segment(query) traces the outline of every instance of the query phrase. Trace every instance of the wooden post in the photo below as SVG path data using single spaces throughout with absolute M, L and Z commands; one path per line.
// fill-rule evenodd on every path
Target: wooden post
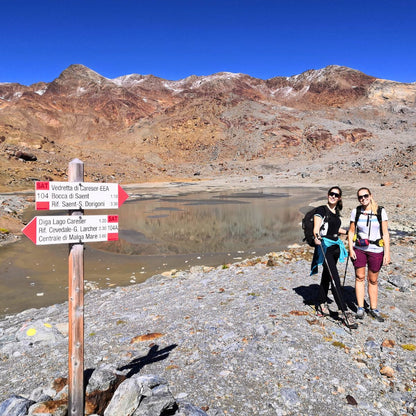
M 84 416 L 84 243 L 69 244 L 69 290 L 68 294 L 69 304 L 69 341 L 68 362 L 69 366 L 68 379 L 69 394 L 68 401 L 68 416 Z M 84 182 L 84 163 L 78 159 L 74 159 L 69 163 L 68 178 L 68 182 Z M 70 211 L 70 215 L 83 215 L 83 210 Z

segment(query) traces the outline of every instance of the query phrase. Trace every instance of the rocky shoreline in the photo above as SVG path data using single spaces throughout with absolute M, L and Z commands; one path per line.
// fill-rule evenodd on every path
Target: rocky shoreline
M 156 276 L 141 284 L 114 289 L 89 291 L 85 297 L 85 368 L 91 371 L 106 368 L 115 373 L 135 368 L 135 377 L 157 375 L 166 381 L 175 400 L 193 403 L 193 412 L 204 412 L 209 415 L 310 415 L 314 414 L 339 415 L 415 415 L 416 387 L 416 310 L 415 306 L 416 263 L 414 234 L 401 235 L 402 231 L 410 232 L 415 222 L 415 208 L 408 202 L 399 201 L 402 190 L 391 186 L 373 187 L 390 215 L 392 234 L 392 262 L 380 275 L 380 308 L 387 321 L 379 323 L 367 315 L 354 332 L 347 330 L 335 314 L 330 318 L 316 318 L 313 302 L 319 283 L 319 276 L 308 276 L 312 250 L 306 246 L 295 247 L 283 252 L 213 268 L 200 266 Z M 31 309 L 0 320 L 0 403 L 15 393 L 28 398 L 50 393 L 53 381 L 67 376 L 68 323 L 67 303 L 39 309 Z M 351 309 L 355 310 L 353 268 L 349 265 L 344 293 Z M 346 193 L 344 199 L 345 213 L 357 203 Z M 340 273 L 344 273 L 345 265 L 340 264 Z M 322 182 L 313 186 L 326 186 Z
M 416 182 L 413 176 L 400 177 L 393 171 L 387 176 L 373 175 L 369 174 L 363 175 L 352 173 L 345 167 L 336 172 L 322 172 L 322 163 L 312 163 L 305 170 L 294 169 L 274 174 L 254 174 L 250 176 L 231 175 L 227 176 L 216 176 L 204 179 L 186 178 L 182 180 L 173 180 L 169 182 L 151 182 L 126 185 L 122 186 L 129 194 L 133 193 L 136 197 L 173 196 L 181 194 L 205 191 L 217 191 L 222 190 L 233 191 L 275 187 L 317 187 L 317 197 L 322 196 L 321 204 L 325 202 L 325 191 L 329 186 L 338 185 L 343 188 L 344 218 L 344 226 L 348 226 L 349 214 L 357 204 L 355 193 L 360 186 L 369 186 L 378 202 L 386 208 L 389 215 L 389 229 L 411 233 L 415 232 L 414 225 L 416 221 L 416 209 L 412 199 L 416 192 Z M 22 214 L 25 208 L 34 203 L 34 191 L 27 190 L 18 192 L 0 192 L 0 246 L 18 240 L 22 235 L 21 231 L 24 225 L 22 221 Z
M 29 193 L 0 193 L 0 247 L 3 245 L 15 242 L 22 237 L 21 229 L 23 228 L 22 216 L 24 209 L 34 202 L 34 196 Z

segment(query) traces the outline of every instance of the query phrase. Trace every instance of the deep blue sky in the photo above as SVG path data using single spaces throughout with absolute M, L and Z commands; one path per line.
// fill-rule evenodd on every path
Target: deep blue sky
M 317 69 L 333 64 L 347 66 L 377 77 L 403 82 L 416 82 L 416 0 L 288 0 L 284 1 L 210 0 L 155 0 L 151 1 L 129 0 L 0 0 L 1 13 L 0 38 L 0 82 L 17 82 L 27 85 L 40 81 L 50 82 L 72 63 L 82 64 L 109 78 L 133 73 L 150 74 L 174 81 L 192 75 L 209 75 L 220 71 L 238 72 L 264 79 L 280 76 L 291 76 L 309 69 Z

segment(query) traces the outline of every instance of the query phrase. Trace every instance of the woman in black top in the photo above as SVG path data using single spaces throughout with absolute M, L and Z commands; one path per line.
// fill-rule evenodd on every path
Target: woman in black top
M 311 274 L 317 273 L 317 265 L 322 264 L 323 268 L 321 279 L 319 303 L 317 306 L 317 313 L 321 316 L 330 314 L 327 304 L 329 287 L 331 284 L 331 290 L 335 301 L 339 309 L 345 314 L 347 307 L 341 295 L 342 291 L 340 279 L 337 268 L 337 264 L 338 260 L 343 261 L 347 258 L 348 254 L 343 243 L 338 236 L 340 234 L 347 235 L 347 231 L 341 228 L 340 212 L 342 209 L 342 191 L 338 186 L 330 187 L 327 195 L 328 199 L 328 203 L 317 208 L 314 217 L 314 221 L 315 251 Z M 325 254 L 325 258 L 322 252 L 322 248 Z

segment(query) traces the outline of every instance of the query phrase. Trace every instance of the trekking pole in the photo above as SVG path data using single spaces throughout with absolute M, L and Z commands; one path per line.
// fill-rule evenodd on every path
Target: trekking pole
M 345 284 L 345 283 L 347 271 L 349 259 L 349 254 L 347 258 L 346 265 L 344 275 L 342 287 L 343 286 L 344 288 Z
M 323 250 L 322 243 L 319 245 L 321 249 L 325 263 L 328 269 L 328 272 L 330 276 L 331 280 L 336 292 L 338 297 L 341 302 L 345 305 L 343 298 L 340 293 L 334 279 L 327 260 L 324 249 Z M 342 312 L 344 316 L 346 324 L 349 329 L 357 329 L 358 327 L 357 323 L 351 324 L 350 324 L 345 310 L 341 307 Z

